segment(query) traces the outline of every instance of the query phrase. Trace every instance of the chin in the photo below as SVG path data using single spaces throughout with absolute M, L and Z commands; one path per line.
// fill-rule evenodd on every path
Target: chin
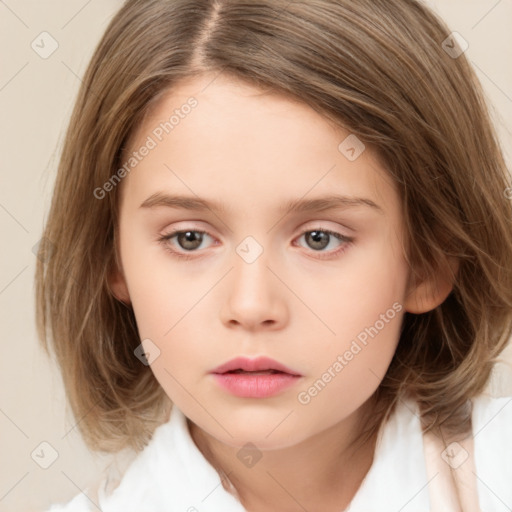
M 302 425 L 295 420 L 290 421 L 293 414 L 283 421 L 288 413 L 280 414 L 278 420 L 275 419 L 275 414 L 271 417 L 264 417 L 260 412 L 260 418 L 256 422 L 254 413 L 250 416 L 233 419 L 223 426 L 228 430 L 229 434 L 215 422 L 209 421 L 207 425 L 197 424 L 199 428 L 218 441 L 224 444 L 237 449 L 243 449 L 249 442 L 262 451 L 284 449 L 296 445 L 317 432 L 308 425 Z

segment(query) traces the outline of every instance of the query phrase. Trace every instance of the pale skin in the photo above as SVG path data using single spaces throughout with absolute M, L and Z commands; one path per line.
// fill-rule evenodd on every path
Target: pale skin
M 156 127 L 193 95 L 199 104 L 174 127 L 122 181 L 120 212 L 119 243 L 121 267 L 111 275 L 110 285 L 116 297 L 134 308 L 141 340 L 150 339 L 161 351 L 150 367 L 167 395 L 189 420 L 189 428 L 194 441 L 206 458 L 230 477 L 244 507 L 251 512 L 320 510 L 341 511 L 350 503 L 372 463 L 375 438 L 356 450 L 352 442 L 360 430 L 360 419 L 386 371 L 397 345 L 404 312 L 419 313 L 431 310 L 444 301 L 453 285 L 439 274 L 412 288 L 403 248 L 404 234 L 399 195 L 372 149 L 368 147 L 352 162 L 337 147 L 350 133 L 331 124 L 310 107 L 280 95 L 269 94 L 222 75 L 186 81 L 173 89 L 155 105 L 131 139 L 127 154 L 141 147 Z M 218 387 L 210 370 L 235 357 L 270 357 L 302 374 L 297 384 L 269 398 L 239 398 Z M 397 302 L 402 307 L 371 341 L 306 405 L 298 402 L 298 393 L 311 387 L 364 328 L 372 325 Z M 378 208 L 362 204 L 298 213 L 279 210 L 290 200 L 306 200 L 335 194 L 371 200 Z M 191 196 L 224 203 L 225 211 L 174 209 L 164 204 L 141 207 L 155 193 Z M 264 251 L 250 264 L 235 249 L 250 235 Z M 192 249 L 188 239 L 159 241 L 173 229 L 207 232 Z M 236 455 L 248 441 L 257 446 L 263 457 L 252 467 L 245 466 Z M 350 243 L 324 234 L 325 246 L 319 249 L 307 234 L 323 228 L 353 239 Z M 177 258 L 169 249 L 188 255 L 190 259 Z

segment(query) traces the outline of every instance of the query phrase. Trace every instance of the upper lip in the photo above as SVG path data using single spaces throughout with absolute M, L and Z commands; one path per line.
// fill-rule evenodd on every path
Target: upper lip
M 251 359 L 246 357 L 237 357 L 228 361 L 214 369 L 212 373 L 220 374 L 235 370 L 254 371 L 275 370 L 294 375 L 300 376 L 299 373 L 268 357 L 261 356 L 256 358 Z

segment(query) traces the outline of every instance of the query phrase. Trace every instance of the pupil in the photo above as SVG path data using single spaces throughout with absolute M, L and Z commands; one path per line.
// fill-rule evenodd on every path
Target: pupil
M 310 244 L 313 248 L 320 249 L 321 249 L 325 248 L 328 244 L 329 235 L 328 234 L 321 231 L 313 231 L 309 233 L 309 235 L 314 243 Z
M 200 246 L 202 239 L 202 234 L 191 231 L 181 233 L 178 237 L 180 245 L 185 249 L 194 249 Z

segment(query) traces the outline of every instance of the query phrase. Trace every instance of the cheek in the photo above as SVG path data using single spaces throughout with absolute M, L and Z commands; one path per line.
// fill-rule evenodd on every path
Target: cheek
M 315 293 L 314 300 L 336 334 L 338 348 L 343 348 L 343 343 L 354 338 L 376 323 L 384 337 L 393 335 L 390 330 L 382 328 L 381 316 L 386 315 L 385 320 L 394 320 L 397 313 L 401 310 L 407 283 L 407 263 L 397 248 L 397 242 L 384 234 L 362 250 L 348 254 L 341 270 L 327 277 Z M 386 327 L 397 322 L 386 322 Z M 399 304 L 393 308 L 394 303 Z
M 171 400 L 180 405 L 191 399 L 179 384 L 181 383 L 190 390 L 212 364 L 205 354 L 205 346 L 212 338 L 209 328 L 213 322 L 204 320 L 212 314 L 216 305 L 207 293 L 226 271 L 209 269 L 207 264 L 190 264 L 173 260 L 164 249 L 155 243 L 142 243 L 133 230 L 121 239 L 121 246 L 123 266 L 140 337 L 149 352 L 157 353 L 158 357 L 151 361 L 151 369 Z
M 121 239 L 121 249 L 123 256 L 123 266 L 130 296 L 141 338 L 149 338 L 157 340 L 167 339 L 176 324 L 181 323 L 215 281 L 215 276 L 200 270 L 196 263 L 194 266 L 173 259 L 156 241 L 147 242 L 141 235 L 137 239 L 136 232 L 131 232 Z
M 330 281 L 328 291 L 324 296 L 318 294 L 319 310 L 336 334 L 327 334 L 316 340 L 314 353 L 315 373 L 302 388 L 303 394 L 297 397 L 300 404 L 320 409 L 325 408 L 337 414 L 328 403 L 336 403 L 340 406 L 338 410 L 354 410 L 375 391 L 386 372 L 398 344 L 404 311 L 403 302 L 407 279 L 407 264 L 390 242 L 381 244 L 372 251 L 360 253 L 356 262 L 350 265 L 350 271 Z
M 404 310 L 395 293 L 381 293 L 374 289 L 372 295 L 352 297 L 352 301 L 344 301 L 338 316 L 338 321 L 334 326 L 337 336 L 325 337 L 309 352 L 311 360 L 311 374 L 298 391 L 295 398 L 300 416 L 310 425 L 311 431 L 326 425 L 333 425 L 354 412 L 366 402 L 379 386 L 387 370 L 395 352 L 399 339 Z

